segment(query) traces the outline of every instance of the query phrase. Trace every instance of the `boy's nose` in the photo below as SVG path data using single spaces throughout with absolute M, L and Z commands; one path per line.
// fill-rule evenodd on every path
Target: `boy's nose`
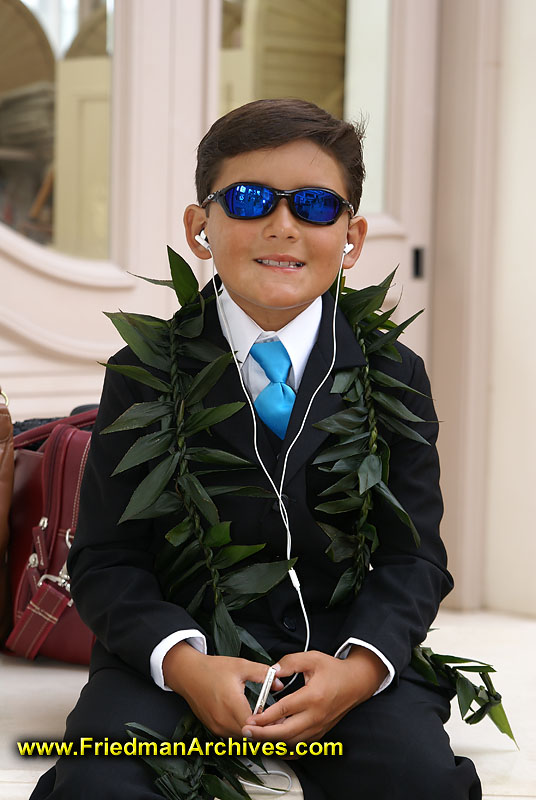
M 274 211 L 265 218 L 266 219 L 264 232 L 267 237 L 296 238 L 299 236 L 299 224 L 297 219 L 292 213 L 286 198 L 281 198 Z

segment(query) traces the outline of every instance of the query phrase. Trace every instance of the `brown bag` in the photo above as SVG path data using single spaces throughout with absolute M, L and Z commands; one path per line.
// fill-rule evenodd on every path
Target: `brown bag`
M 0 386 L 0 642 L 2 642 L 7 634 L 11 624 L 10 596 L 7 566 L 7 554 L 9 539 L 9 528 L 8 523 L 13 487 L 14 464 L 13 445 L 13 428 L 8 406 L 8 398 L 2 391 Z

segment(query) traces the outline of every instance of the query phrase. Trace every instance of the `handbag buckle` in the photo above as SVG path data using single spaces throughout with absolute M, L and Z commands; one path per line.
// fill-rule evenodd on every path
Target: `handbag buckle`
M 46 573 L 41 576 L 37 584 L 37 589 L 41 586 L 45 580 L 55 583 L 61 588 L 65 589 L 70 594 L 70 589 L 69 576 L 64 565 L 60 571 L 59 575 L 55 575 Z M 69 607 L 73 605 L 73 600 L 71 597 L 68 603 Z

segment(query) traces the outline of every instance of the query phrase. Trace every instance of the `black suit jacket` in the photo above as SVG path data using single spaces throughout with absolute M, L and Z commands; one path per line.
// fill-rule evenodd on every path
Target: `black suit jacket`
M 320 492 L 334 481 L 311 464 L 317 452 L 328 444 L 328 435 L 311 425 L 345 407 L 340 395 L 331 393 L 331 376 L 315 399 L 304 430 L 289 457 L 283 490 L 292 532 L 292 555 L 299 557 L 296 567 L 311 625 L 311 648 L 333 654 L 351 636 L 373 644 L 390 660 L 398 674 L 409 664 L 412 647 L 424 639 L 442 598 L 452 586 L 439 533 L 442 508 L 436 447 L 437 425 L 432 401 L 415 393 L 392 390 L 415 413 L 429 421 L 418 425 L 419 432 L 430 442 L 428 446 L 382 431 L 391 446 L 390 487 L 410 515 L 421 537 L 421 547 L 415 547 L 410 532 L 391 510 L 375 502 L 373 516 L 381 543 L 371 559 L 373 565 L 358 596 L 351 603 L 328 610 L 326 605 L 346 563 L 334 564 L 324 553 L 330 541 L 312 516 Z M 164 601 L 153 561 L 173 520 L 137 520 L 116 525 L 134 489 L 147 471 L 147 465 L 110 477 L 120 459 L 140 433 L 98 434 L 134 402 L 157 399 L 155 391 L 108 369 L 83 482 L 78 526 L 69 561 L 72 590 L 79 613 L 98 638 L 94 656 L 97 666 L 125 664 L 150 677 L 149 658 L 157 643 L 176 630 L 200 628 L 181 605 Z M 235 621 L 249 629 L 275 659 L 304 648 L 305 630 L 296 592 L 287 578 L 267 596 L 234 613 Z M 268 543 L 257 557 L 269 561 L 286 557 L 286 539 L 276 500 L 222 495 L 216 498 L 221 520 L 230 520 L 233 543 Z M 310 398 L 331 363 L 333 299 L 328 292 L 323 298 L 323 313 L 318 339 L 307 364 L 279 457 L 275 453 L 263 426 L 259 423 L 258 446 L 271 476 L 279 486 L 284 456 L 300 425 Z M 247 404 L 240 412 L 212 428 L 212 436 L 199 434 L 195 443 L 229 450 L 256 463 L 253 442 L 253 425 Z M 430 390 L 422 359 L 400 343 L 401 364 L 378 356 L 371 364 L 425 394 Z M 337 309 L 336 325 L 337 347 L 335 370 L 364 364 L 363 354 L 344 315 Z M 203 402 L 206 407 L 244 399 L 233 362 Z M 227 350 L 214 302 L 207 306 L 203 336 Z M 218 482 L 271 487 L 259 468 L 212 479 Z M 130 349 L 126 347 L 110 359 L 112 363 L 140 364 Z M 350 513 L 324 519 L 344 530 L 352 523 Z M 197 371 L 203 364 L 185 358 L 180 367 Z

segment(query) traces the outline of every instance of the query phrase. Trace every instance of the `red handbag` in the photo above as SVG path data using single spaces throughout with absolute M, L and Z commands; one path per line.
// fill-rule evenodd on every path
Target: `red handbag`
M 75 533 L 78 516 L 80 488 L 90 443 L 90 432 L 79 428 L 91 426 L 96 419 L 97 408 L 65 419 L 54 421 L 15 436 L 15 475 L 10 520 L 9 568 L 13 602 L 13 628 L 6 642 L 6 648 L 21 656 L 32 659 L 38 654 L 66 662 L 88 664 L 95 637 L 79 617 L 70 594 L 69 576 L 66 567 L 67 556 Z M 38 450 L 28 448 L 42 442 Z

